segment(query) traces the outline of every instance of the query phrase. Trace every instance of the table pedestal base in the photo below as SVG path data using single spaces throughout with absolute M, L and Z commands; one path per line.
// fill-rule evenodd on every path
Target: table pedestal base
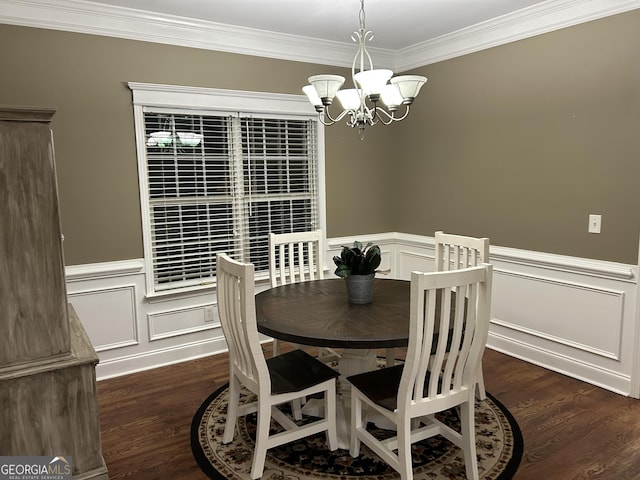
M 351 386 L 346 378 L 353 375 L 377 369 L 377 359 L 375 350 L 355 349 L 345 349 L 338 363 L 338 370 L 341 375 L 339 381 L 338 393 L 340 394 L 344 403 L 350 406 L 351 390 Z
M 339 448 L 348 450 L 350 442 L 351 414 L 351 384 L 345 379 L 352 375 L 374 370 L 378 368 L 376 351 L 363 349 L 345 349 L 338 363 L 338 370 L 341 374 L 338 380 L 336 414 L 336 425 Z M 316 399 L 309 399 L 303 408 L 303 413 L 314 416 L 324 416 L 323 401 Z M 376 414 L 374 419 L 374 412 L 369 412 L 368 419 L 381 428 L 396 428 L 384 417 Z

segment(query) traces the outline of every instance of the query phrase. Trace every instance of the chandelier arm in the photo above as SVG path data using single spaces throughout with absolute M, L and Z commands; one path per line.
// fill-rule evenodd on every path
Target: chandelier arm
M 325 126 L 331 126 L 335 124 L 335 121 L 331 120 L 331 119 L 328 121 L 325 120 L 325 116 L 324 112 L 319 112 L 318 115 L 318 120 Z
M 384 115 L 377 114 L 377 118 L 385 125 L 388 125 L 396 121 L 400 121 L 404 119 L 408 116 L 410 107 L 409 105 L 405 105 L 405 111 L 403 115 L 399 117 L 395 116 L 396 111 L 389 113 L 383 108 L 376 105 L 376 111 Z M 385 116 L 387 120 L 383 119 L 383 115 Z
M 395 119 L 393 116 L 393 112 L 390 116 L 389 113 L 383 110 L 380 111 L 383 113 L 384 113 L 388 120 L 385 120 L 382 115 L 379 115 L 378 118 L 381 123 L 385 125 L 390 125 Z
M 329 108 L 328 106 L 324 108 L 324 112 L 323 112 L 328 119 L 332 122 L 334 123 L 338 122 L 348 114 L 352 111 L 348 110 L 344 110 L 339 113 L 336 117 L 333 117 L 330 113 Z

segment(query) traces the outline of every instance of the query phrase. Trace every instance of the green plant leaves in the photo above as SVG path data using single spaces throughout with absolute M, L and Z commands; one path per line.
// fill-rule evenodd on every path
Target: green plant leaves
M 376 269 L 381 264 L 381 252 L 379 247 L 370 242 L 363 248 L 361 242 L 355 241 L 352 247 L 343 246 L 340 256 L 334 256 L 333 260 L 337 267 L 334 273 L 339 277 L 346 278 L 351 275 L 365 275 L 375 273 Z
M 351 273 L 351 269 L 346 265 L 342 264 L 337 267 L 334 273 L 338 276 L 343 278 L 347 278 Z
M 370 267 L 373 271 L 380 265 L 381 261 L 381 253 L 380 248 L 376 245 L 372 245 L 366 253 L 365 258 L 370 263 Z

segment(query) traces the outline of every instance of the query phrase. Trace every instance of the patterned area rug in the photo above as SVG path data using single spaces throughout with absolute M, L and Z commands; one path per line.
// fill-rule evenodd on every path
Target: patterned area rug
M 332 452 L 325 445 L 325 435 L 324 433 L 268 450 L 263 479 L 282 480 L 322 479 L 327 480 L 388 480 L 400 478 L 398 474 L 362 444 L 359 458 L 353 459 L 347 450 L 339 449 Z M 203 471 L 209 478 L 217 480 L 250 480 L 251 462 L 255 444 L 256 416 L 252 414 L 239 419 L 236 428 L 234 441 L 227 445 L 222 444 L 228 392 L 226 384 L 207 398 L 194 417 L 191 429 L 191 445 L 194 456 Z M 490 395 L 484 402 L 476 401 L 476 440 L 480 478 L 488 480 L 507 480 L 512 478 L 521 460 L 523 447 L 522 436 L 517 423 L 503 405 Z M 448 480 L 465 479 L 464 461 L 460 450 L 442 437 L 437 436 L 413 445 L 414 480 Z M 459 419 L 456 410 L 452 409 L 439 418 L 454 428 L 459 428 Z M 388 431 L 377 429 L 376 435 L 391 435 Z

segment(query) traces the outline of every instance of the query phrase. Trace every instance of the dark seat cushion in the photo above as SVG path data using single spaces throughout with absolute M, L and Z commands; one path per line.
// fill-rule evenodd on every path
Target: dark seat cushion
M 287 393 L 302 390 L 339 376 L 338 372 L 302 350 L 298 349 L 266 360 L 269 371 L 271 382 L 271 390 L 273 394 Z
M 376 404 L 393 412 L 397 407 L 397 396 L 401 378 L 403 372 L 404 364 L 400 364 L 392 367 L 375 370 L 347 377 L 348 381 Z M 423 394 L 427 396 L 427 391 L 430 375 L 428 371 L 425 380 L 425 386 Z M 441 387 L 439 382 L 439 388 Z
M 391 411 L 395 410 L 397 403 L 397 394 L 404 366 L 405 365 L 401 364 L 395 366 L 371 371 L 347 377 L 347 380 L 375 403 Z

